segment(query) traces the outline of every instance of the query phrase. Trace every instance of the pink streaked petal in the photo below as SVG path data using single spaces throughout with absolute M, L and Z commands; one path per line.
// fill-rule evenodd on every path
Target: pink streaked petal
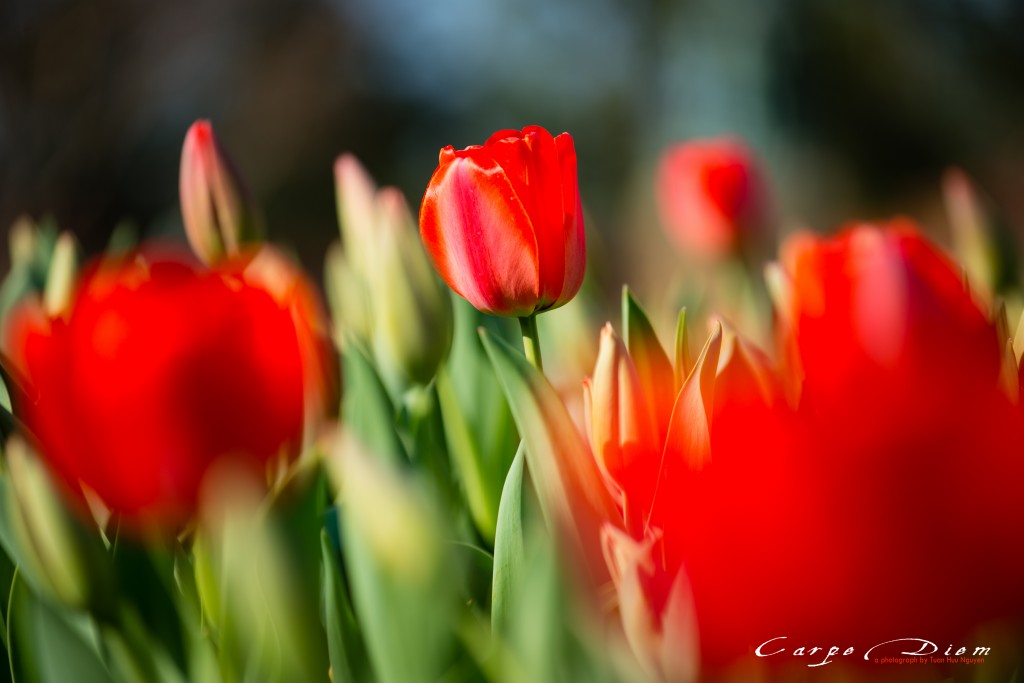
M 438 168 L 427 189 L 421 211 L 421 235 L 429 253 L 443 279 L 456 291 L 481 311 L 516 316 L 528 315 L 535 310 L 539 285 L 538 278 L 537 245 L 529 218 L 502 170 L 495 165 L 481 166 L 486 160 L 469 157 L 450 157 L 451 162 Z

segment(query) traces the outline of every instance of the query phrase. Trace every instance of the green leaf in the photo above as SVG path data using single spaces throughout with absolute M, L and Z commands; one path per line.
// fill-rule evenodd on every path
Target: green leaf
M 537 488 L 542 514 L 549 527 L 555 529 L 566 528 L 576 546 L 600 567 L 599 531 L 601 524 L 616 517 L 617 513 L 594 460 L 557 393 L 543 375 L 518 352 L 481 329 L 481 338 L 500 380 L 525 446 L 526 465 Z
M 682 387 L 683 383 L 689 375 L 693 366 L 693 362 L 690 354 L 687 321 L 687 310 L 684 306 L 680 311 L 676 328 L 674 373 L 676 390 Z
M 24 581 L 16 580 L 12 590 L 9 620 L 11 626 L 16 668 L 20 675 L 16 680 L 43 683 L 109 683 L 116 680 L 100 656 L 98 634 L 93 623 L 85 614 L 67 610 L 62 610 L 36 596 Z
M 518 327 L 513 320 L 483 315 L 459 297 L 455 297 L 455 333 L 449 359 L 438 375 L 437 387 L 448 450 L 454 472 L 462 483 L 473 524 L 487 544 L 493 543 L 498 506 L 504 481 L 520 441 L 508 405 L 476 330 L 482 325 L 494 334 L 504 339 L 517 339 Z
M 672 365 L 664 351 L 646 314 L 625 285 L 622 294 L 622 310 L 624 342 L 635 367 L 649 405 L 658 425 L 658 434 L 662 437 L 666 433 L 672 405 L 675 394 L 674 378 Z
M 357 435 L 361 442 L 375 454 L 395 460 L 407 460 L 407 455 L 395 427 L 395 411 L 385 387 L 366 354 L 354 339 L 350 339 L 343 355 L 345 390 L 342 410 L 344 423 Z
M 462 483 L 470 513 L 477 530 L 490 545 L 495 542 L 495 529 L 498 519 L 499 509 L 484 458 L 478 448 L 465 415 L 458 401 L 447 369 L 442 368 L 437 375 L 436 388 L 441 410 L 449 455 Z
M 354 439 L 348 438 L 335 456 L 341 491 L 341 516 L 343 560 L 352 588 L 352 600 L 376 679 L 386 683 L 433 683 L 443 671 L 453 645 L 451 625 L 457 598 L 455 591 L 459 581 L 455 573 L 437 505 L 426 486 L 386 460 L 366 452 Z
M 524 557 L 523 518 L 523 505 L 524 449 L 521 445 L 514 459 L 505 482 L 498 512 L 493 571 L 491 624 L 493 633 L 501 633 L 508 625 L 509 619 L 521 579 Z
M 349 599 L 346 587 L 343 582 L 336 550 L 331 543 L 326 531 L 321 532 L 322 574 L 322 596 L 324 611 L 324 618 L 330 662 L 334 681 L 361 681 L 366 679 L 367 657 Z

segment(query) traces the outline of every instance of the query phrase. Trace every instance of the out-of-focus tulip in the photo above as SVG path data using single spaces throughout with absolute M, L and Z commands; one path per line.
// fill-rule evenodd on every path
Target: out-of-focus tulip
M 523 317 L 568 303 L 580 289 L 585 269 L 585 236 L 577 177 L 577 161 L 572 139 L 566 132 L 555 137 L 539 126 L 529 126 L 522 131 L 504 130 L 493 134 L 483 146 L 472 146 L 457 152 L 451 145 L 441 150 L 439 161 L 424 196 L 420 214 L 420 234 L 438 272 L 453 289 L 480 310 L 492 314 Z
M 1024 549 L 1008 540 L 1024 536 L 1024 513 L 1015 502 L 1024 471 L 1024 420 L 1000 383 L 1001 344 L 995 327 L 965 289 L 956 267 L 911 227 L 899 223 L 883 229 L 861 225 L 831 239 L 800 236 L 788 245 L 777 273 L 782 335 L 790 359 L 779 374 L 765 355 L 731 333 L 714 332 L 673 402 L 667 437 L 651 445 L 643 416 L 652 407 L 637 398 L 638 373 L 610 331 L 604 332 L 599 363 L 588 385 L 588 429 L 594 454 L 621 507 L 622 523 L 604 528 L 605 558 L 616 586 L 623 629 L 642 664 L 661 680 L 684 680 L 692 675 L 674 655 L 688 648 L 699 653 L 701 670 L 711 674 L 822 663 L 825 656 L 793 662 L 792 649 L 835 644 L 854 648 L 860 655 L 826 665 L 838 669 L 871 665 L 861 659 L 867 648 L 894 638 L 917 637 L 941 644 L 967 642 L 983 628 L 1024 621 Z M 785 635 L 786 656 L 760 658 L 753 651 L 762 642 Z M 969 551 L 950 545 L 950 539 L 970 539 Z M 670 632 L 678 645 L 676 651 L 665 648 Z M 694 619 L 697 646 L 688 625 Z
M 187 132 L 183 147 L 180 168 L 180 202 L 186 235 L 195 253 L 205 264 L 212 265 L 224 257 L 237 254 L 245 243 L 258 240 L 262 231 L 261 223 L 239 175 L 214 135 L 212 127 L 208 121 L 201 120 L 194 123 Z
M 761 239 L 770 226 L 770 203 L 766 187 L 754 155 L 741 141 L 731 138 L 716 138 L 680 143 L 669 148 L 662 156 L 658 170 L 657 191 L 662 220 L 670 235 L 685 253 L 701 258 L 717 258 L 736 251 Z
M 417 234 L 415 222 L 403 196 L 397 189 L 389 187 L 378 189 L 357 160 L 350 155 L 341 155 L 335 165 L 339 220 L 344 245 L 333 247 L 327 262 L 328 289 L 338 321 L 372 350 L 380 368 L 393 383 L 426 385 L 432 379 L 451 346 L 453 315 L 449 294 L 434 274 Z
M 207 469 L 221 458 L 231 458 L 260 473 L 276 458 L 296 455 L 313 405 L 324 403 L 331 383 L 330 357 L 313 349 L 323 348 L 321 311 L 298 272 L 264 250 L 228 261 L 214 271 L 202 271 L 178 253 L 157 250 L 99 261 L 84 271 L 64 317 L 50 317 L 35 300 L 26 301 L 14 314 L 6 332 L 6 350 L 28 383 L 15 409 L 37 441 L 40 452 L 69 492 L 77 496 L 82 485 L 92 490 L 105 505 L 135 527 L 170 529 L 193 515 L 200 486 Z
M 587 384 L 591 446 L 612 491 L 618 494 L 622 515 L 621 530 L 609 525 L 604 532 L 606 559 L 616 585 L 624 632 L 644 666 L 662 680 L 692 679 L 698 660 L 713 667 L 723 666 L 747 650 L 748 627 L 763 612 L 754 602 L 766 588 L 771 571 L 748 578 L 749 565 L 729 564 L 736 557 L 765 555 L 771 539 L 758 524 L 781 519 L 790 507 L 780 504 L 787 492 L 787 461 L 794 437 L 789 433 L 793 414 L 781 400 L 780 386 L 765 356 L 732 333 L 716 328 L 678 394 L 644 393 L 632 360 L 609 327 L 604 330 L 595 374 Z M 671 421 L 663 440 L 654 429 L 650 411 L 665 408 L 649 405 L 646 395 L 667 403 Z
M 818 496 L 818 533 L 845 539 L 819 554 L 818 566 L 830 579 L 828 608 L 848 621 L 830 623 L 831 632 L 871 636 L 873 624 L 886 623 L 891 630 L 918 632 L 938 642 L 962 638 L 989 619 L 1024 616 L 1024 589 L 1017 578 L 1024 570 L 1024 549 L 1006 540 L 1024 535 L 1024 512 L 1015 502 L 1024 470 L 1021 453 L 1024 424 L 999 380 L 1004 347 L 996 327 L 965 287 L 961 270 L 905 220 L 895 220 L 884 226 L 856 225 L 829 239 L 799 234 L 783 250 L 785 316 L 781 335 L 800 385 L 801 411 L 815 450 L 804 468 Z M 946 542 L 952 538 L 971 538 L 970 552 L 951 552 Z M 942 593 L 941 605 L 926 597 Z M 870 560 L 860 549 L 871 547 Z
M 831 240 L 804 233 L 792 237 L 783 248 L 781 262 L 786 282 L 779 307 L 785 311 L 781 345 L 789 351 L 795 370 L 803 379 L 803 395 L 818 417 L 837 429 L 846 429 L 854 440 L 868 440 L 890 434 L 934 434 L 936 417 L 962 415 L 964 410 L 976 411 L 982 398 L 989 395 L 999 372 L 1002 350 L 996 329 L 966 289 L 961 270 L 929 243 L 909 220 L 897 219 L 885 226 L 853 225 Z M 857 404 L 857 421 L 850 421 L 847 409 Z

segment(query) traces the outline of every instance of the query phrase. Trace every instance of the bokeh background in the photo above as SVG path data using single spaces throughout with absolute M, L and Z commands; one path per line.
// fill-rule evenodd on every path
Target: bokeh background
M 140 2 L 136 0 L 1 0 L 0 5 L 0 225 L 5 230 L 19 214 L 51 215 L 92 253 L 101 249 L 117 223 L 128 220 L 145 235 L 178 233 L 177 178 L 181 140 L 194 118 L 209 117 L 263 206 L 272 239 L 292 245 L 310 271 L 319 274 L 326 245 L 337 235 L 331 173 L 333 158 L 343 150 L 356 153 L 380 182 L 401 186 L 416 207 L 443 146 L 480 143 L 494 130 L 536 123 L 575 137 L 590 241 L 590 267 L 611 292 L 623 281 L 667 276 L 674 254 L 658 227 L 651 179 L 660 149 L 676 139 L 730 132 L 745 137 L 764 159 L 786 225 L 830 229 L 851 219 L 910 214 L 943 233 L 940 175 L 951 164 L 964 168 L 987 196 L 1007 230 L 1024 232 L 1024 3 L 1009 0 L 791 0 L 670 2 L 662 0 L 290 0 Z

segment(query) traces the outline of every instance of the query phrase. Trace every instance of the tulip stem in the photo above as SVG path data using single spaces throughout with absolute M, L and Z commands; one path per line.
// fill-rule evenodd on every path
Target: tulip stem
M 523 340 L 525 355 L 529 362 L 539 370 L 543 370 L 540 342 L 536 320 L 536 313 L 519 318 Z

